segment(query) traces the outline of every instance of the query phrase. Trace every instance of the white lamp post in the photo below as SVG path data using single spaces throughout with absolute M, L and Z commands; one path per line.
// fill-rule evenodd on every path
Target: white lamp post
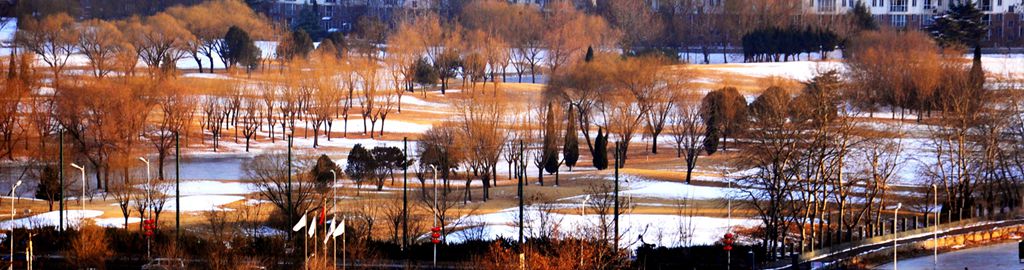
M 76 169 L 80 170 L 81 173 L 82 183 L 81 197 L 79 199 L 81 208 L 84 212 L 84 203 L 85 193 L 86 189 L 85 168 L 74 163 L 72 163 L 69 165 Z
M 144 208 L 147 210 L 142 214 L 145 216 L 145 212 L 149 212 L 149 218 L 152 219 L 153 215 L 152 209 L 150 209 L 152 202 L 151 195 L 152 189 L 150 173 L 150 163 L 147 159 L 143 157 L 137 158 L 146 165 L 147 179 L 147 196 L 146 201 L 147 205 Z M 150 254 L 151 246 L 151 237 L 147 237 L 147 257 L 151 258 L 151 252 Z
M 894 270 L 898 270 L 897 252 L 898 232 L 897 224 L 898 218 L 898 210 L 902 207 L 902 203 L 898 203 L 895 208 L 894 212 L 893 229 L 893 264 Z
M 13 187 L 12 185 L 11 194 L 11 224 L 10 243 L 11 247 L 10 256 L 10 262 L 13 269 L 13 265 L 14 255 L 13 257 L 14 249 L 14 223 L 13 221 L 16 215 L 15 210 L 15 203 L 16 191 L 17 187 L 21 185 L 22 181 L 18 180 Z

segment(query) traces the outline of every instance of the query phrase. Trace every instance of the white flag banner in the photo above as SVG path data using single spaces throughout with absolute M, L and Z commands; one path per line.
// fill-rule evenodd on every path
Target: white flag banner
M 305 214 L 304 214 L 300 220 L 294 225 L 293 230 L 293 231 L 297 232 L 306 226 L 307 222 L 307 218 Z
M 336 227 L 333 233 L 333 237 L 335 237 L 343 235 L 345 230 L 345 222 L 346 221 L 342 220 L 337 228 Z
M 318 217 L 314 216 L 311 223 L 310 224 L 308 230 L 308 237 L 312 238 L 313 237 L 314 237 L 316 233 L 317 222 L 317 218 Z
M 324 244 L 327 244 L 330 239 L 333 238 L 334 231 L 336 230 L 336 221 L 333 217 L 330 223 L 332 224 L 329 227 L 328 231 L 325 232 L 325 235 Z

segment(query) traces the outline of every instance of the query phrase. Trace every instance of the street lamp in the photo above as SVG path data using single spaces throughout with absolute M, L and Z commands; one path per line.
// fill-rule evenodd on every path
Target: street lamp
M 14 205 L 15 207 L 15 200 L 16 194 L 15 192 L 18 186 L 19 186 L 23 183 L 19 179 L 11 189 L 11 226 L 10 241 L 11 245 L 10 250 L 11 248 L 10 255 L 10 262 L 13 269 L 14 238 L 14 223 L 13 221 L 16 215 Z
M 84 212 L 84 203 L 85 193 L 86 189 L 85 168 L 74 163 L 72 163 L 69 165 L 81 171 L 82 185 L 81 196 L 79 199 L 81 208 Z
M 585 208 L 590 199 L 590 195 L 585 195 L 583 200 L 582 201 L 580 206 L 581 212 L 581 225 L 582 227 L 582 222 L 585 222 L 586 218 L 585 213 Z M 581 237 L 580 246 L 580 267 L 582 270 L 584 263 L 584 253 L 583 255 L 584 249 L 584 242 Z
M 894 270 L 898 270 L 897 254 L 897 250 L 898 232 L 897 228 L 898 210 L 902 207 L 902 203 L 898 203 L 895 208 L 894 214 L 893 227 L 893 264 Z
M 152 190 L 151 182 L 150 169 L 150 163 L 147 159 L 143 157 L 137 158 L 142 162 L 146 164 L 147 186 L 147 196 L 146 200 L 147 204 L 152 204 L 151 194 Z M 152 257 L 150 252 L 151 248 L 151 237 L 147 237 L 147 257 Z M 147 205 L 143 208 L 147 210 L 142 214 L 145 215 L 145 212 L 149 212 L 149 218 L 152 219 L 153 215 L 151 209 L 148 209 L 150 205 Z

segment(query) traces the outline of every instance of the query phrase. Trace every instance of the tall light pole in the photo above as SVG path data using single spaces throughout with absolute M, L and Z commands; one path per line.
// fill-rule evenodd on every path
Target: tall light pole
M 894 270 L 898 270 L 897 252 L 898 232 L 897 228 L 898 210 L 902 207 L 902 203 L 898 203 L 895 208 L 894 212 L 893 229 L 893 264 Z
M 13 269 L 13 262 L 14 256 L 13 258 L 14 248 L 14 223 L 13 221 L 16 215 L 14 205 L 15 207 L 15 200 L 16 194 L 15 192 L 18 186 L 22 185 L 22 181 L 18 180 L 11 190 L 11 223 L 10 244 L 10 262 Z
M 933 193 L 933 202 L 935 209 L 934 208 L 935 214 L 935 223 L 933 227 L 933 269 L 937 269 L 937 248 L 938 244 L 937 239 L 938 227 L 940 223 L 940 218 L 939 207 L 937 201 L 937 185 L 932 183 Z
M 146 200 L 147 204 L 152 204 L 152 200 L 151 195 L 152 189 L 150 173 L 150 163 L 147 159 L 143 157 L 137 158 L 146 165 L 147 179 L 147 196 Z M 147 237 L 147 257 L 151 259 L 151 252 L 150 254 L 151 246 L 151 237 Z M 146 209 L 143 214 L 145 216 L 145 212 L 149 212 L 149 218 L 152 220 L 153 214 L 150 208 L 151 205 L 146 205 L 144 208 Z
M 80 170 L 81 174 L 82 184 L 81 196 L 79 199 L 81 208 L 84 212 L 84 203 L 85 193 L 86 189 L 85 168 L 74 163 L 71 163 L 70 166 L 79 170 Z M 70 216 L 69 219 L 70 221 Z
M 430 165 L 433 171 L 433 178 L 434 194 L 433 198 L 434 202 L 433 209 L 433 223 L 432 227 L 437 227 L 438 219 L 437 221 L 438 210 L 437 201 L 438 203 L 437 196 L 438 191 L 437 184 L 437 170 L 434 165 Z M 434 244 L 433 249 L 433 268 L 437 269 L 436 268 L 437 256 L 437 244 Z

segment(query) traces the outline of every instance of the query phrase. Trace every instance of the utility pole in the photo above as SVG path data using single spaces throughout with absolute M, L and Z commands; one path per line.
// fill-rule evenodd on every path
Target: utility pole
M 933 192 L 933 201 L 935 209 L 935 223 L 933 227 L 933 269 L 937 269 L 937 248 L 938 244 L 937 239 L 938 227 L 940 223 L 940 215 L 937 200 L 937 188 L 936 184 L 932 184 Z
M 525 198 L 524 181 L 523 176 L 526 175 L 525 171 L 522 171 L 519 176 L 518 186 L 519 212 L 519 249 L 520 269 L 525 268 L 525 260 L 524 225 L 524 196 Z M 520 157 L 524 159 L 523 155 L 525 146 L 522 140 L 520 140 Z
M 64 130 L 60 128 L 59 132 L 59 159 L 58 163 L 59 173 L 60 194 L 59 207 L 59 224 L 58 228 L 63 234 L 64 228 L 64 211 L 65 213 L 64 205 L 64 186 L 64 155 L 63 151 L 64 141 Z
M 176 240 L 180 240 L 180 178 L 180 162 L 181 158 L 180 153 L 180 137 L 179 132 L 176 131 L 175 134 L 175 174 L 175 201 L 176 205 L 175 214 L 176 214 L 175 218 L 176 228 L 175 232 Z
M 407 137 L 403 137 L 403 207 L 402 213 L 403 229 L 403 235 L 402 246 L 407 264 L 409 259 L 407 247 L 408 249 L 408 195 L 407 191 L 408 185 L 408 166 L 410 165 L 407 146 L 408 142 Z
M 288 138 L 287 161 L 287 179 L 286 192 L 288 219 L 290 223 L 293 216 L 294 218 L 294 211 L 292 197 L 292 152 L 293 134 L 289 134 Z

